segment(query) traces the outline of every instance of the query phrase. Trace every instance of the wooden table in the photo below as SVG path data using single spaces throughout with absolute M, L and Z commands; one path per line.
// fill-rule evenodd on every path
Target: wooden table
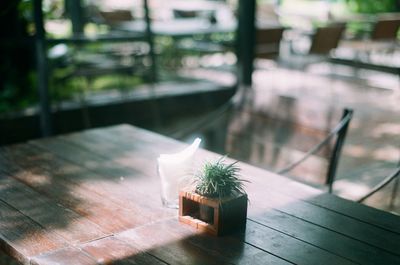
M 25 264 L 92 264 L 98 263 L 129 264 L 324 264 L 378 264 L 393 265 L 400 264 L 400 217 L 330 195 L 264 170 L 240 162 L 243 177 L 251 181 L 247 188 L 250 201 L 246 231 L 225 237 L 214 237 L 198 233 L 191 227 L 177 222 L 177 210 L 161 207 L 159 180 L 156 171 L 156 158 L 159 154 L 181 150 L 185 145 L 169 138 L 127 125 L 123 125 L 102 129 L 97 129 L 0 148 L 0 245 L 2 250 Z M 199 160 L 216 156 L 210 152 L 201 149 L 198 153 Z
M 236 30 L 237 24 L 235 21 L 228 21 L 218 22 L 214 24 L 209 21 L 209 20 L 201 18 L 182 18 L 165 21 L 154 21 L 151 23 L 152 33 L 157 36 L 166 36 L 170 37 L 177 38 L 191 37 L 195 35 L 208 35 L 216 33 L 231 33 Z M 146 26 L 145 21 L 141 20 L 120 23 L 116 28 L 121 31 L 137 34 L 145 32 Z

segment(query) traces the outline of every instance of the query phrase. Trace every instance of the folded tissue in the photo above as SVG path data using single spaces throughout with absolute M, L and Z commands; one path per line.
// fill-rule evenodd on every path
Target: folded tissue
M 178 193 L 180 189 L 192 184 L 193 183 L 194 167 L 194 156 L 196 151 L 199 147 L 201 140 L 200 138 L 196 138 L 192 144 L 183 150 L 177 153 L 171 154 L 161 154 L 157 160 L 158 169 L 158 173 L 160 177 L 161 181 L 161 197 L 163 205 L 170 208 L 178 208 L 179 201 L 178 200 Z

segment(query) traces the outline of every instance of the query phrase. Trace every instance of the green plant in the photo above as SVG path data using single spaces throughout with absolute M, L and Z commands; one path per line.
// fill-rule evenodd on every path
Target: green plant
M 359 13 L 366 13 L 373 14 L 383 12 L 393 12 L 398 11 L 399 5 L 397 1 L 398 0 L 382 0 L 378 1 L 374 0 L 347 0 L 345 1 L 351 11 Z
M 237 161 L 233 163 L 229 164 L 224 164 L 225 157 L 221 157 L 220 159 L 214 162 L 206 162 L 203 167 L 200 171 L 195 177 L 195 181 L 196 185 L 195 192 L 201 195 L 208 197 L 218 197 L 220 198 L 230 196 L 236 194 L 245 194 L 244 187 L 244 182 L 248 182 L 246 180 L 240 179 L 238 173 L 240 169 L 237 166 Z

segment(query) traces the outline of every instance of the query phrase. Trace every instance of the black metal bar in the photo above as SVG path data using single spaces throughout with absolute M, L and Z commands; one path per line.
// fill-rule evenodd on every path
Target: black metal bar
M 362 202 L 380 190 L 391 182 L 395 179 L 399 177 L 400 173 L 400 167 L 396 167 L 398 168 L 390 175 L 386 178 L 380 183 L 376 186 L 368 193 L 356 201 L 361 203 Z
M 255 43 L 255 20 L 256 4 L 256 0 L 239 0 L 238 15 L 239 19 L 237 35 L 237 46 L 238 68 L 238 75 L 239 79 L 238 81 L 240 85 L 248 86 L 252 86 L 252 80 L 253 66 Z
M 299 159 L 288 165 L 282 169 L 275 171 L 279 174 L 284 174 L 290 171 L 306 160 L 313 155 L 320 151 L 322 147 L 329 143 L 333 137 L 337 135 L 347 123 L 349 123 L 351 119 L 351 116 L 345 116 L 347 117 L 343 118 L 325 138 L 313 147 L 304 155 Z
M 399 187 L 400 182 L 400 178 L 396 178 L 393 188 L 391 197 L 389 206 L 391 210 L 392 209 L 394 208 L 395 201 L 395 198 L 397 194 Z M 397 165 L 400 169 L 400 158 Z
M 389 206 L 391 210 L 392 209 L 394 208 L 394 207 L 396 195 L 397 195 L 399 187 L 400 179 L 399 177 L 397 177 L 394 184 L 391 197 Z
M 326 184 L 328 185 L 328 189 L 329 193 L 332 193 L 332 186 L 335 178 L 337 167 L 344 142 L 347 132 L 350 121 L 350 118 L 346 124 L 342 127 L 338 134 L 335 146 L 331 156 L 327 174 Z M 353 110 L 345 108 L 343 112 L 342 119 L 342 120 L 346 118 L 348 115 L 352 116 L 353 112 Z
M 40 102 L 40 121 L 42 136 L 48 136 L 52 134 L 52 124 L 50 108 L 50 104 L 48 92 L 48 64 L 46 56 L 46 41 L 43 18 L 42 5 L 42 0 L 34 0 L 34 10 L 33 8 L 36 33 L 35 37 L 36 49 L 36 59 L 38 79 L 38 91 Z
M 343 65 L 352 66 L 356 68 L 363 68 L 365 69 L 379 71 L 392 74 L 396 74 L 396 75 L 400 76 L 400 67 L 396 66 L 392 66 L 380 64 L 376 64 L 367 62 L 360 61 L 359 59 L 349 59 L 334 57 L 336 58 L 329 58 L 329 62 Z
M 154 36 L 151 27 L 151 23 L 150 12 L 148 2 L 148 0 L 143 0 L 144 10 L 145 19 L 146 25 L 146 33 L 147 41 L 149 45 L 150 49 L 149 54 L 151 62 L 151 73 L 150 78 L 151 82 L 155 83 L 157 80 L 158 76 L 158 72 L 156 58 L 154 48 Z

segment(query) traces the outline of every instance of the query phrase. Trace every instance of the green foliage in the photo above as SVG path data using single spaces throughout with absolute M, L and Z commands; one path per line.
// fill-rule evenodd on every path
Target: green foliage
M 19 16 L 25 19 L 26 21 L 33 22 L 33 1 L 29 0 L 21 0 L 18 5 L 18 10 Z
M 195 183 L 196 181 L 196 188 L 195 190 L 198 194 L 209 197 L 217 197 L 221 198 L 229 196 L 236 194 L 244 194 L 245 192 L 243 188 L 245 180 L 239 178 L 238 173 L 240 169 L 236 165 L 237 161 L 231 164 L 224 164 L 224 156 L 215 162 L 206 162 L 200 172 L 196 176 Z
M 396 0 L 382 0 L 376 1 L 378 0 L 346 0 L 346 2 L 350 10 L 354 12 L 361 13 L 368 13 L 370 14 L 386 12 L 393 12 L 397 10 Z

